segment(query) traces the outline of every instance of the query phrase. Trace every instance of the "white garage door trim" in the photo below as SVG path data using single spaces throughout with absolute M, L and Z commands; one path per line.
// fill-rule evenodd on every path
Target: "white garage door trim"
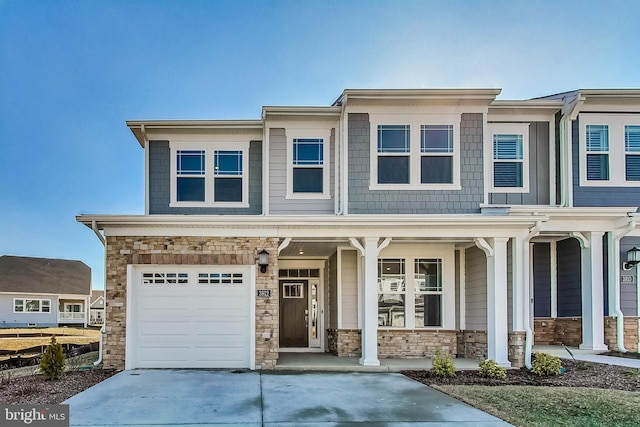
M 137 287 L 142 280 L 142 274 L 146 272 L 152 272 L 165 271 L 194 273 L 199 270 L 216 271 L 241 272 L 245 274 L 248 282 L 248 294 L 247 299 L 249 306 L 249 340 L 247 347 L 249 354 L 249 369 L 255 369 L 255 293 L 256 265 L 242 266 L 227 266 L 177 265 L 148 265 L 127 265 L 127 274 L 126 322 L 125 355 L 125 370 L 139 368 L 138 355 L 138 349 L 136 345 L 136 339 L 138 335 L 136 316 Z M 116 302 L 113 307 L 118 307 Z M 160 368 L 164 366 L 156 366 Z

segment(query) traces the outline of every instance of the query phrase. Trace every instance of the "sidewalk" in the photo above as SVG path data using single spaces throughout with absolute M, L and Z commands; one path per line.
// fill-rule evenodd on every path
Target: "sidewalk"
M 576 361 L 577 360 L 598 363 L 621 366 L 640 369 L 640 359 L 634 359 L 600 355 L 601 351 L 582 350 L 578 348 L 568 347 Z M 572 359 L 571 355 L 563 348 L 559 346 L 534 346 L 533 352 L 542 352 L 557 356 L 563 359 Z

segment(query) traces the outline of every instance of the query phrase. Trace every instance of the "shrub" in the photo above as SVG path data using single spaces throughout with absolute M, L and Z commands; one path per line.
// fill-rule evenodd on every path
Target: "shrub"
M 455 368 L 452 360 L 450 356 L 441 354 L 440 350 L 437 350 L 434 355 L 432 359 L 432 367 L 429 372 L 435 376 L 442 377 L 455 377 Z
M 65 356 L 61 345 L 56 341 L 55 336 L 53 336 L 49 345 L 47 346 L 40 362 L 40 371 L 45 378 L 45 379 L 50 380 L 58 379 L 64 370 L 65 362 Z
M 487 359 L 479 363 L 479 368 L 480 375 L 487 378 L 491 378 L 502 379 L 506 378 L 506 369 L 500 366 L 493 360 Z
M 534 359 L 532 363 L 532 367 L 531 371 L 540 376 L 560 375 L 562 369 L 561 360 L 559 357 L 550 355 L 545 353 L 536 353 Z

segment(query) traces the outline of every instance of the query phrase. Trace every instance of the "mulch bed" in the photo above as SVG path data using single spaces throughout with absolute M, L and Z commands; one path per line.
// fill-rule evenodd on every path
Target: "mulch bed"
M 432 376 L 429 371 L 402 371 L 403 375 L 427 385 L 477 385 L 492 386 L 515 385 L 558 387 L 584 387 L 610 389 L 640 392 L 640 370 L 632 368 L 578 361 L 563 360 L 562 365 L 566 368 L 566 372 L 556 376 L 540 377 L 524 368 L 507 370 L 507 377 L 503 380 L 480 377 L 478 370 L 462 371 L 457 371 L 455 378 L 444 378 Z
M 51 381 L 45 381 L 41 375 L 31 375 L 22 377 L 6 379 L 0 384 L 0 403 L 5 404 L 57 404 L 71 397 L 92 386 L 105 380 L 115 374 L 118 371 L 112 370 L 95 369 L 90 371 L 66 372 L 62 375 L 60 379 Z

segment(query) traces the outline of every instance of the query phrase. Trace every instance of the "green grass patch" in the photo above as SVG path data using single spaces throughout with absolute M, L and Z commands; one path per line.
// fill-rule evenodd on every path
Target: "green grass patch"
M 555 426 L 559 427 L 572 426 L 586 427 L 607 426 L 640 426 L 640 393 L 606 389 L 526 386 L 473 386 L 441 385 L 433 387 L 441 391 L 517 426 Z
M 628 352 L 624 353 L 616 351 L 610 351 L 606 353 L 601 354 L 604 355 L 618 357 L 633 359 L 640 359 L 640 353 L 634 352 Z

